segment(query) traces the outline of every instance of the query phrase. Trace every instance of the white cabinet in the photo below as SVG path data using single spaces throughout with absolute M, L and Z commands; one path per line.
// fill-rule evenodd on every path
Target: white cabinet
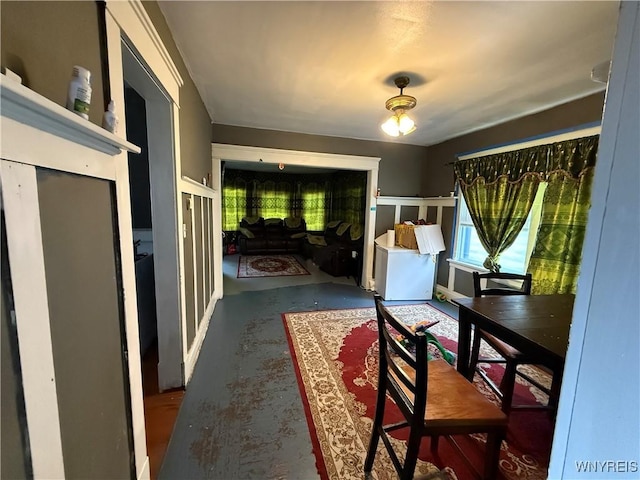
M 377 292 L 386 300 L 428 300 L 432 298 L 433 286 L 436 265 L 430 254 L 421 254 L 417 251 L 400 247 L 388 247 L 376 244 L 375 275 L 375 284 Z

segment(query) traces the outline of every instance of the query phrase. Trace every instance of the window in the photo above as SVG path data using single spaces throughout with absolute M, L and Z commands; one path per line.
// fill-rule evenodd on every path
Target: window
M 526 222 L 514 243 L 500 255 L 499 263 L 502 272 L 524 274 L 534 245 L 538 228 L 546 183 L 541 183 L 539 187 L 532 207 Z M 458 205 L 458 215 L 455 236 L 456 240 L 454 256 L 454 260 L 471 266 L 483 268 L 482 266 L 487 254 L 480 241 L 470 215 L 464 198 L 460 194 Z

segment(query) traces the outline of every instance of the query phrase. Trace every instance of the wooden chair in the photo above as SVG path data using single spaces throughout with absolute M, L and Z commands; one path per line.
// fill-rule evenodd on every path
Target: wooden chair
M 365 476 L 370 477 L 379 440 L 381 438 L 401 480 L 412 479 L 416 465 L 422 436 L 431 436 L 431 452 L 437 452 L 439 436 L 444 435 L 463 456 L 465 455 L 450 435 L 486 433 L 487 437 L 484 470 L 483 474 L 476 474 L 487 480 L 496 479 L 501 442 L 506 435 L 507 417 L 498 407 L 493 404 L 451 366 L 441 359 L 428 361 L 426 336 L 421 332 L 414 333 L 384 307 L 380 296 L 375 294 L 379 340 L 379 373 L 376 409 L 371 437 L 364 466 Z M 388 432 L 405 427 L 410 429 L 406 453 L 402 463 L 388 438 Z M 388 392 L 404 416 L 405 421 L 389 425 L 382 425 Z M 397 332 L 415 343 L 415 355 L 406 350 L 397 339 Z M 467 462 L 471 468 L 475 470 L 471 463 Z
M 508 415 L 513 408 L 540 408 L 533 406 L 512 406 L 512 400 L 516 375 L 519 375 L 539 389 L 550 395 L 551 391 L 527 375 L 517 370 L 517 366 L 523 364 L 534 364 L 539 363 L 539 359 L 526 355 L 495 337 L 481 330 L 476 329 L 474 336 L 470 359 L 470 366 L 469 370 L 471 377 L 477 372 L 495 393 L 501 398 L 503 411 Z M 494 295 L 530 295 L 532 279 L 530 274 L 523 275 L 504 273 L 485 273 L 473 272 L 474 292 L 475 297 Z M 483 363 L 505 363 L 505 371 L 499 387 L 490 379 L 485 372 L 477 367 L 479 361 Z M 488 344 L 499 354 L 501 358 L 485 358 L 479 359 L 479 354 L 481 339 Z M 511 288 L 504 286 L 482 287 L 482 280 L 492 281 L 503 280 L 521 282 L 519 288 Z M 552 400 L 549 406 L 553 406 Z

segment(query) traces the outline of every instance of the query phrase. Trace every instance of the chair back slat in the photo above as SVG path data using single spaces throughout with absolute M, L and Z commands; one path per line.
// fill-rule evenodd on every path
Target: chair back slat
M 531 295 L 532 275 L 529 273 L 522 275 L 518 274 L 494 272 L 485 273 L 473 272 L 474 292 L 475 297 L 494 295 Z M 510 281 L 521 281 L 520 289 L 508 286 L 508 285 L 496 287 L 482 287 L 482 280 L 491 281 L 499 281 L 503 280 Z
M 426 408 L 428 367 L 427 352 L 427 339 L 423 332 L 414 332 L 405 324 L 396 318 L 382 303 L 381 297 L 375 293 L 374 297 L 376 308 L 379 337 L 380 365 L 381 372 L 386 369 L 387 375 L 386 387 L 400 408 L 411 415 L 422 419 Z M 415 355 L 408 351 L 400 342 L 397 337 L 398 333 L 415 345 Z M 408 398 L 407 389 L 413 398 Z

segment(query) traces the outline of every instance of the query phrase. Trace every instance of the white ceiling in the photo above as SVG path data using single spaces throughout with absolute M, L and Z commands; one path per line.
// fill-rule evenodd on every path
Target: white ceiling
M 610 59 L 618 13 L 618 1 L 472 2 L 434 1 L 412 2 L 355 1 L 289 2 L 263 1 L 161 1 L 160 6 L 202 98 L 214 123 L 370 140 L 392 141 L 420 145 L 431 145 L 453 137 L 545 109 L 604 89 L 604 85 L 592 81 L 589 74 L 594 66 Z M 388 98 L 399 93 L 392 80 L 401 72 L 412 79 L 404 93 L 417 98 L 417 107 L 411 111 L 418 129 L 407 137 L 389 138 L 379 128 L 388 114 L 383 105 Z

